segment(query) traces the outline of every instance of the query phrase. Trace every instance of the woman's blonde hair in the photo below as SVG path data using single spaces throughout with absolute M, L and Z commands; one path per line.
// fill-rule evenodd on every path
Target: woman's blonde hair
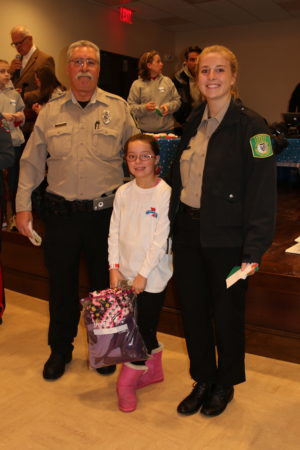
M 238 62 L 236 57 L 235 55 L 231 50 L 224 46 L 220 45 L 211 45 L 213 46 L 208 46 L 203 49 L 197 60 L 197 77 L 198 77 L 200 66 L 201 59 L 205 56 L 210 53 L 219 53 L 223 55 L 229 62 L 232 74 L 236 77 L 235 81 L 231 88 L 231 93 L 234 98 L 237 98 L 239 95 L 237 85 L 238 66 Z
M 155 56 L 160 54 L 155 50 L 151 50 L 151 51 L 146 52 L 140 57 L 139 62 L 138 69 L 139 67 L 139 75 L 142 79 L 143 81 L 150 80 L 151 76 L 150 75 L 150 71 L 147 65 L 148 63 L 152 63 Z

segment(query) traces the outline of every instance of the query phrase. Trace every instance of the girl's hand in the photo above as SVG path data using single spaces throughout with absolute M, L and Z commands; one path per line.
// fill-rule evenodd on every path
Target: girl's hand
M 138 274 L 135 278 L 132 283 L 132 287 L 133 291 L 137 294 L 139 294 L 144 291 L 147 282 L 147 278 L 143 277 L 142 275 Z
M 6 121 L 14 121 L 15 119 L 15 117 L 13 113 L 2 113 L 2 115 Z
M 150 111 L 154 111 L 156 107 L 156 103 L 154 102 L 149 102 L 145 105 L 147 110 Z
M 161 105 L 160 110 L 161 108 L 162 115 L 165 116 L 168 114 L 169 110 L 167 105 L 165 104 L 163 105 Z
M 110 283 L 110 288 L 114 288 L 118 287 L 119 281 L 126 279 L 124 277 L 118 269 L 110 269 L 109 273 Z
M 42 106 L 38 103 L 34 103 L 32 106 L 32 110 L 38 115 L 40 111 Z

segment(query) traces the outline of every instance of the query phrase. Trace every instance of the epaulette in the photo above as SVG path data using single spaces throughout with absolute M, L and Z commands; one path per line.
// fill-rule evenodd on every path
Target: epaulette
M 124 99 L 118 95 L 105 91 L 103 91 L 107 97 L 120 101 L 120 100 L 124 103 L 126 104 L 127 103 L 125 99 Z

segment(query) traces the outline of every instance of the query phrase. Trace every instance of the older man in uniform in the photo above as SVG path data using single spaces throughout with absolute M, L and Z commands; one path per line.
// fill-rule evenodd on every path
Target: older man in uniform
M 48 340 L 51 350 L 51 355 L 44 367 L 43 375 L 45 379 L 56 379 L 63 375 L 66 364 L 72 360 L 73 341 L 76 335 L 80 314 L 78 283 L 80 255 L 84 254 L 87 260 L 90 279 L 90 290 L 108 288 L 107 240 L 114 192 L 123 181 L 122 160 L 121 151 L 127 139 L 138 131 L 130 114 L 127 103 L 121 98 L 97 88 L 100 66 L 99 48 L 90 41 L 79 41 L 70 45 L 68 52 L 68 71 L 71 88 L 66 94 L 49 102 L 40 112 L 32 135 L 24 151 L 21 161 L 20 179 L 17 196 L 17 225 L 19 232 L 28 237 L 32 236 L 31 194 L 34 188 L 40 184 L 44 177 L 46 162 L 48 167 L 47 179 L 48 183 L 45 201 L 45 238 L 44 243 L 46 264 L 49 272 L 50 290 L 50 320 Z M 96 370 L 103 374 L 112 373 L 115 369 L 115 365 Z

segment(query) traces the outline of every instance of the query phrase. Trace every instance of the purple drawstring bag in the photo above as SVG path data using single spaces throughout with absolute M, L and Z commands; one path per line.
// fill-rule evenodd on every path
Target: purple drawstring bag
M 128 362 L 148 359 L 147 349 L 146 348 L 136 323 L 134 311 L 135 295 L 130 289 L 115 288 L 91 292 L 88 297 L 81 300 L 83 308 L 84 321 L 87 329 L 89 353 L 89 363 L 91 368 L 98 368 L 124 362 Z

